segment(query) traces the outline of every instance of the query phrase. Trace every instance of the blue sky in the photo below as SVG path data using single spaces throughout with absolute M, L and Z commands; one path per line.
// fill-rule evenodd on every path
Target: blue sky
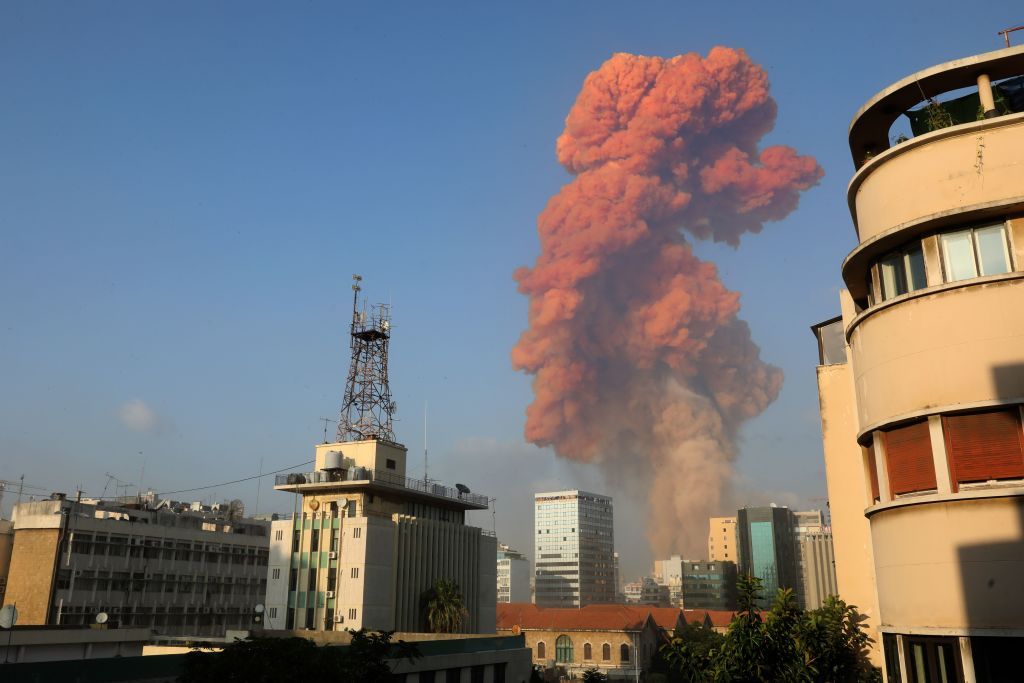
M 743 312 L 765 359 L 784 368 L 786 383 L 779 401 L 745 428 L 738 469 L 752 501 L 808 505 L 825 494 L 814 375 L 817 348 L 807 326 L 838 311 L 839 263 L 855 242 L 843 195 L 852 169 L 844 139 L 849 119 L 864 101 L 887 84 L 928 65 L 1000 47 L 996 31 L 1023 21 L 1011 3 L 899 5 L 890 3 L 394 3 L 100 3 L 5 2 L 0 14 L 0 480 L 24 477 L 34 495 L 57 489 L 102 494 L 108 474 L 145 485 L 168 491 L 235 479 L 308 459 L 322 432 L 321 416 L 337 417 L 346 369 L 350 274 L 362 273 L 367 295 L 394 304 L 392 388 L 399 405 L 398 438 L 410 447 L 413 475 L 421 474 L 423 404 L 429 402 L 431 475 L 497 497 L 498 535 L 525 549 L 531 546 L 532 492 L 541 486 L 590 487 L 616 495 L 617 533 L 627 576 L 648 569 L 642 508 L 586 467 L 566 465 L 521 439 L 530 378 L 512 372 L 508 352 L 526 323 L 526 300 L 517 293 L 510 273 L 537 256 L 536 215 L 568 177 L 554 159 L 554 141 L 585 76 L 617 51 L 666 56 L 723 45 L 745 48 L 769 73 L 780 116 L 766 143 L 789 144 L 819 160 L 827 174 L 792 216 L 733 248 L 699 244 L 698 253 L 717 262 L 726 285 L 742 292 Z M 258 486 L 250 482 L 196 493 L 194 498 L 244 498 L 253 510 Z M 263 480 L 259 511 L 290 510 L 292 501 Z

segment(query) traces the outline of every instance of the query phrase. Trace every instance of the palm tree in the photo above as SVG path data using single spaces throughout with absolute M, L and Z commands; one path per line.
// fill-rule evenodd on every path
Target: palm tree
M 467 613 L 458 585 L 447 579 L 441 579 L 436 582 L 431 590 L 432 595 L 427 605 L 427 617 L 430 628 L 434 633 L 455 633 L 463 626 Z

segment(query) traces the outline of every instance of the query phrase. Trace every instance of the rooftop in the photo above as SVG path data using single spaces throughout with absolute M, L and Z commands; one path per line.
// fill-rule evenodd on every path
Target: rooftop
M 331 471 L 325 470 L 277 475 L 275 479 L 275 489 L 300 493 L 306 492 L 372 489 L 383 492 L 399 493 L 404 497 L 453 508 L 482 510 L 489 508 L 489 500 L 487 496 L 446 486 L 429 480 L 413 479 L 385 470 L 373 470 L 362 467 Z

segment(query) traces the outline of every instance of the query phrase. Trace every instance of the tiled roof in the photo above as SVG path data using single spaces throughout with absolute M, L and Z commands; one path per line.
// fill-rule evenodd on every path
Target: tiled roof
M 667 617 L 666 613 L 670 611 L 678 616 L 679 610 L 614 604 L 594 604 L 579 608 L 550 608 L 538 607 L 531 603 L 498 603 L 497 608 L 497 630 L 510 630 L 516 625 L 523 629 L 538 630 L 563 630 L 640 631 L 649 617 L 657 625 L 667 629 L 673 629 L 676 623 L 661 625 Z M 652 612 L 659 612 L 659 617 L 653 617 Z
M 706 615 L 709 619 L 713 627 L 728 627 L 735 615 L 735 611 L 723 610 L 684 609 L 683 612 L 686 623 L 703 623 Z

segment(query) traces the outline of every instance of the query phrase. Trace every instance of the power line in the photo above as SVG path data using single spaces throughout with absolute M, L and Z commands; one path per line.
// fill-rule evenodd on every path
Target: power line
M 314 460 L 308 461 L 276 470 L 222 483 L 186 489 L 157 493 L 158 496 L 166 496 L 176 494 L 216 488 L 252 480 L 266 476 L 292 470 L 314 463 Z

